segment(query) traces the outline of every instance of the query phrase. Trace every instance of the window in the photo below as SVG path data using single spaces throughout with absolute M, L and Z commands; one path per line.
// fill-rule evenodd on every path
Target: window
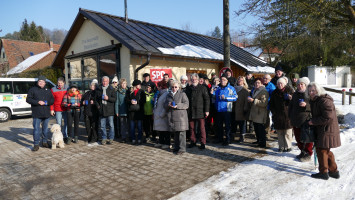
M 87 79 L 92 79 L 97 78 L 97 61 L 96 56 L 94 56 L 90 57 L 84 58 L 84 67 L 83 65 L 84 77 L 82 78 Z
M 35 86 L 35 82 L 13 82 L 14 92 L 14 94 L 27 94 L 30 88 L 33 88 L 31 87 Z
M 13 91 L 12 82 L 10 81 L 2 81 L 4 82 L 0 82 L 0 93 L 11 93 L 12 95 Z
M 81 73 L 81 60 L 71 60 L 70 63 L 70 69 L 71 79 L 80 79 L 82 78 Z
M 100 81 L 103 76 L 109 76 L 111 81 L 112 79 L 116 73 L 116 57 L 115 53 L 111 52 L 113 53 L 107 53 L 109 54 L 102 55 L 99 57 L 100 63 Z

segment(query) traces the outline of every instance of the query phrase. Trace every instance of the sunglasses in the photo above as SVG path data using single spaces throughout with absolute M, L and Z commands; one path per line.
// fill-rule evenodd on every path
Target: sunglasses
M 180 88 L 178 86 L 174 86 L 171 88 Z
M 114 83 L 118 83 L 116 82 L 111 82 Z

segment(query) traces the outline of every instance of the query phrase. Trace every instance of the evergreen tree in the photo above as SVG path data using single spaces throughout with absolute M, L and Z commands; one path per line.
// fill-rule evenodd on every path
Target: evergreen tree
M 214 30 L 211 34 L 211 36 L 217 38 L 222 39 L 222 35 L 219 27 L 217 25 Z

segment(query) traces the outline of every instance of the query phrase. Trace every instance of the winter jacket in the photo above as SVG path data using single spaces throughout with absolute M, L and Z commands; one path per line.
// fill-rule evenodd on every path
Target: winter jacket
M 64 88 L 60 88 L 57 86 L 56 86 L 51 89 L 52 94 L 54 98 L 54 104 L 50 106 L 51 111 L 60 112 L 66 111 L 68 109 L 62 106 L 62 102 L 63 98 L 66 93 L 68 89 L 68 88 L 65 84 Z
M 335 148 L 341 146 L 340 132 L 335 108 L 332 97 L 327 94 L 317 97 L 313 100 L 310 101 L 311 107 L 312 118 L 311 120 L 314 126 L 314 130 L 317 137 L 316 147 L 321 148 Z
M 128 90 L 126 94 L 125 100 L 127 105 L 128 112 L 128 116 L 130 120 L 143 120 L 144 118 L 144 105 L 146 101 L 145 92 L 141 89 L 140 88 L 137 92 L 133 91 L 133 88 L 130 89 L 132 90 Z M 131 100 L 135 99 L 137 102 L 137 104 L 133 104 L 132 105 Z
M 220 87 L 214 92 L 215 94 L 215 106 L 217 110 L 217 112 L 232 112 L 233 102 L 235 102 L 237 99 L 237 95 L 235 90 L 233 86 L 231 86 L 228 82 L 228 85 L 224 87 Z M 224 99 L 222 99 L 222 95 L 224 95 Z
M 310 119 L 310 114 L 311 110 L 310 106 L 309 99 L 305 97 L 305 93 L 303 92 L 296 91 L 292 96 L 292 99 L 289 104 L 288 116 L 289 116 L 291 123 L 291 125 L 295 127 L 300 128 L 301 126 L 305 121 Z M 300 100 L 300 99 L 304 99 L 302 100 L 306 103 L 306 107 L 303 107 L 299 106 Z
M 157 90 L 156 85 L 155 83 L 150 80 L 147 82 L 146 82 L 143 80 L 141 84 L 141 88 L 144 92 L 145 91 L 147 90 L 147 86 L 150 85 L 152 86 L 152 91 L 155 92 Z
M 277 88 L 276 87 L 272 82 L 269 82 L 265 87 L 265 88 L 268 92 L 269 94 L 269 98 L 268 100 L 269 102 L 273 91 Z
M 145 90 L 146 103 L 145 101 L 144 108 L 144 115 L 153 115 L 153 113 L 154 99 L 155 93 L 153 92 L 149 93 L 146 91 Z
M 164 107 L 165 102 L 168 94 L 167 89 L 163 89 L 165 90 L 160 90 L 155 104 L 153 112 L 154 114 L 153 126 L 153 130 L 158 131 L 168 131 L 170 130 L 168 122 L 167 113 L 166 109 Z
M 278 79 L 282 77 L 287 79 L 288 82 L 287 83 L 288 86 L 293 89 L 291 81 L 288 77 L 286 77 L 284 73 L 283 73 L 281 77 L 278 77 L 274 76 L 271 80 L 272 83 L 276 86 L 277 86 L 277 83 Z
M 168 92 L 164 106 L 167 111 L 167 115 L 169 127 L 169 131 L 172 132 L 181 131 L 185 131 L 189 129 L 187 113 L 187 110 L 189 106 L 189 101 L 185 93 L 180 90 L 178 90 L 175 94 L 174 96 L 172 92 Z M 173 108 L 169 107 L 169 103 L 173 102 L 174 101 L 177 107 L 178 108 Z
M 228 78 L 228 82 L 233 88 L 234 86 L 235 85 L 237 81 L 236 78 L 231 76 L 231 77 Z
M 106 90 L 106 95 L 108 96 L 108 100 L 104 100 L 106 101 L 106 105 L 102 103 L 103 99 L 102 98 L 103 92 L 102 85 L 100 85 L 100 86 L 96 88 L 95 93 L 96 100 L 95 102 L 98 108 L 100 116 L 103 117 L 113 116 L 115 114 L 114 107 L 116 100 L 116 93 L 112 86 L 108 86 Z
M 292 128 L 292 127 L 289 116 L 288 115 L 288 106 L 290 102 L 290 100 L 289 99 L 285 99 L 285 95 L 286 93 L 292 95 L 294 90 L 287 85 L 286 85 L 284 89 L 284 90 L 277 89 L 272 93 L 269 104 L 270 106 L 270 110 L 272 113 L 272 118 L 274 125 L 274 129 L 284 130 Z
M 33 118 L 49 118 L 51 115 L 50 111 L 50 107 L 54 102 L 54 98 L 49 88 L 41 88 L 37 85 L 36 85 L 29 90 L 27 95 L 26 102 L 30 104 L 31 106 L 32 114 Z M 43 106 L 38 104 L 39 101 L 47 101 L 47 105 L 43 105 Z
M 251 90 L 252 90 L 254 86 L 255 78 L 253 75 L 250 79 L 246 79 L 246 81 L 248 85 L 248 89 Z
M 82 97 L 79 91 L 76 92 L 76 94 L 70 93 L 69 94 L 69 90 L 64 96 L 62 102 L 62 106 L 68 109 L 66 110 L 69 112 L 70 112 L 75 109 L 80 111 L 81 101 Z M 74 106 L 75 102 L 78 105 Z
M 248 99 L 249 93 L 247 89 L 243 87 L 237 92 L 238 99 L 237 97 L 237 99 L 235 103 L 234 101 L 233 108 L 234 106 L 235 119 L 236 121 L 240 121 L 247 120 L 248 118 L 249 106 Z M 238 86 L 236 86 L 236 91 Z M 241 87 L 240 85 L 239 87 Z
M 206 87 L 202 85 L 198 84 L 197 86 L 193 86 L 193 85 L 188 86 L 186 90 L 186 94 L 189 100 L 189 106 L 188 113 L 189 119 L 203 119 L 205 116 L 205 112 L 209 112 L 210 104 L 210 98 Z
M 95 103 L 95 90 L 89 90 L 82 96 L 80 104 L 84 107 L 84 115 L 91 117 L 93 116 L 97 117 L 98 113 L 99 113 L 96 105 L 94 104 L 96 103 L 92 104 L 89 102 L 94 101 Z M 88 101 L 87 104 L 84 105 L 83 101 Z
M 117 98 L 115 104 L 115 114 L 119 114 L 119 116 L 127 116 L 127 104 L 125 100 L 126 95 L 127 91 L 127 89 L 119 88 L 116 93 L 117 94 Z
M 251 97 L 255 100 L 251 103 L 251 107 L 249 116 L 249 120 L 250 120 L 256 123 L 265 124 L 267 119 L 267 113 L 268 115 L 267 107 L 269 95 L 267 91 L 264 86 L 260 86 L 260 88 L 256 90 L 255 88 L 253 91 L 252 95 Z

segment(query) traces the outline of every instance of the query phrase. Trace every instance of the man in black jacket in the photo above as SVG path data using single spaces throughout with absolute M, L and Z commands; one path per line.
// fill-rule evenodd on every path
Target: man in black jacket
M 196 140 L 197 140 L 195 132 L 195 127 L 198 121 L 201 134 L 201 144 L 200 149 L 205 149 L 206 139 L 205 122 L 204 118 L 209 116 L 210 98 L 206 86 L 199 84 L 199 77 L 196 73 L 192 74 L 190 79 L 192 82 L 192 84 L 186 88 L 186 94 L 189 100 L 188 117 L 189 115 L 189 125 L 191 136 L 191 142 L 189 148 L 196 146 Z
M 102 141 L 102 145 L 108 144 L 112 144 L 113 143 L 114 135 L 114 124 L 113 120 L 114 116 L 114 107 L 116 99 L 116 94 L 112 86 L 109 85 L 109 77 L 105 76 L 103 77 L 102 78 L 102 85 L 101 85 L 97 88 L 95 93 L 96 99 L 96 103 L 98 107 L 100 115 L 100 122 Z M 106 125 L 108 120 L 109 124 L 109 134 L 107 139 Z M 109 139 L 108 141 L 106 140 Z
M 150 86 L 151 87 L 153 92 L 156 92 L 156 87 L 155 83 L 150 80 L 150 74 L 148 73 L 144 73 L 143 76 L 143 80 L 141 85 L 141 89 L 144 91 L 146 91 L 148 86 Z
M 50 89 L 45 88 L 46 82 L 46 77 L 39 75 L 37 85 L 33 87 L 29 90 L 27 95 L 26 102 L 30 104 L 32 112 L 33 120 L 33 125 L 34 129 L 33 132 L 34 146 L 33 151 L 39 151 L 39 144 L 42 136 L 42 146 L 47 148 L 50 146 L 47 142 L 48 125 L 49 119 L 51 115 L 50 109 L 50 105 L 54 105 L 54 98 Z M 42 135 L 40 133 L 40 126 L 42 122 Z

